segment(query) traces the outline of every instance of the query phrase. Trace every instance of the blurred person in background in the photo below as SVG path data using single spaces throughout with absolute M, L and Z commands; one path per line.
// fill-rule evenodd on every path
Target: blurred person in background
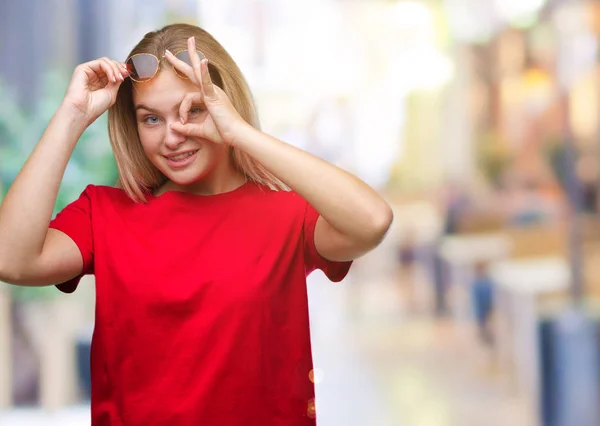
M 351 174 L 260 131 L 249 88 L 235 62 L 212 36 L 196 26 L 175 24 L 147 34 L 131 52 L 125 64 L 105 57 L 77 66 L 62 103 L 10 189 L 0 209 L 0 281 L 26 286 L 57 285 L 62 292 L 74 292 L 84 274 L 96 275 L 96 318 L 91 357 L 92 390 L 91 401 L 92 425 L 314 425 L 316 421 L 306 283 L 307 275 L 320 268 L 332 282 L 344 279 L 353 260 L 380 244 L 393 218 L 390 207 L 372 188 Z M 118 187 L 88 185 L 80 197 L 51 220 L 52 211 L 67 163 L 82 132 L 108 109 L 111 143 L 119 171 Z
M 439 198 L 441 221 L 441 230 L 438 236 L 433 242 L 431 249 L 431 258 L 432 278 L 434 294 L 434 315 L 439 318 L 446 317 L 450 312 L 447 298 L 448 288 L 450 284 L 449 269 L 448 263 L 441 254 L 441 247 L 444 237 L 459 233 L 461 224 L 471 204 L 470 200 L 466 191 L 458 182 L 448 182 L 442 189 Z
M 419 308 L 419 303 L 418 296 L 419 292 L 417 286 L 421 284 L 418 279 L 418 269 L 420 261 L 421 249 L 417 231 L 415 228 L 409 227 L 402 236 L 396 249 L 398 272 L 399 288 L 402 296 L 407 302 L 408 311 L 412 313 L 417 313 Z
M 598 161 L 595 155 L 591 154 L 583 154 L 578 161 L 576 171 L 581 186 L 582 196 L 582 211 L 592 216 L 598 214 L 598 186 L 599 178 Z
M 488 266 L 486 262 L 480 262 L 475 265 L 473 282 L 471 284 L 471 297 L 474 315 L 476 321 L 479 339 L 484 344 L 489 347 L 493 342 L 493 334 L 491 320 L 494 303 L 494 285 L 488 270 Z

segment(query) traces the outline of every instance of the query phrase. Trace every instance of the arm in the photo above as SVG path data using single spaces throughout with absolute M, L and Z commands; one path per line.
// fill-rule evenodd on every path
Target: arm
M 16 283 L 26 282 L 30 275 L 36 276 L 40 268 L 41 258 L 47 235 L 49 244 L 45 247 L 58 247 L 53 252 L 58 252 L 58 248 L 65 250 L 63 266 L 67 272 L 74 271 L 83 265 L 77 263 L 78 258 L 67 255 L 73 251 L 66 240 L 71 241 L 67 237 L 48 228 L 60 184 L 68 161 L 77 141 L 85 127 L 75 114 L 65 109 L 59 109 L 52 120 L 40 141 L 15 180 L 0 208 L 0 279 L 7 282 Z
M 83 266 L 81 255 L 75 243 L 63 233 L 48 228 L 62 178 L 68 162 L 78 140 L 86 127 L 113 103 L 120 83 L 107 81 L 119 71 L 117 65 L 107 60 L 97 60 L 77 67 L 64 100 L 54 116 L 39 142 L 15 180 L 0 207 L 0 280 L 8 283 L 26 285 L 47 285 L 60 283 L 79 275 Z
M 320 215 L 315 230 L 315 246 L 321 255 L 330 260 L 341 261 L 354 259 L 372 249 L 381 242 L 391 224 L 393 215 L 390 207 L 371 187 L 353 175 L 319 158 L 264 133 L 248 125 L 241 127 L 235 137 L 234 144 L 260 162 L 272 173 L 310 203 Z

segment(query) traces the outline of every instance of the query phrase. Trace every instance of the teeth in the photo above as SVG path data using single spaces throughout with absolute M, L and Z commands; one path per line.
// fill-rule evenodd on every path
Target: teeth
M 172 157 L 170 157 L 168 158 L 172 161 L 181 161 L 189 157 L 195 153 L 196 152 L 191 152 L 187 153 Z

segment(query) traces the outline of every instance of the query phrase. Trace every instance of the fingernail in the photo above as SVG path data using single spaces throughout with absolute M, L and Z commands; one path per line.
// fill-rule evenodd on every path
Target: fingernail
M 115 82 L 117 81 L 115 76 L 112 77 L 113 82 L 117 83 Z
M 183 117 L 180 117 L 180 120 L 182 124 L 185 124 L 185 121 Z
M 192 36 L 191 39 L 192 43 L 195 44 L 195 36 Z
M 172 54 L 167 48 L 165 51 L 167 55 L 173 56 L 172 55 Z

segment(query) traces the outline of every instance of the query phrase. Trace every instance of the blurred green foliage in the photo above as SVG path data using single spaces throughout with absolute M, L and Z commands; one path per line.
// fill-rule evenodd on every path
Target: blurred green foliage
M 27 110 L 19 106 L 9 86 L 0 81 L 0 152 L 0 202 L 2 201 L 12 183 L 36 145 L 61 102 L 70 79 L 70 74 L 59 71 L 50 71 L 45 74 L 42 93 L 34 108 Z M 79 196 L 88 184 L 107 185 L 114 185 L 117 180 L 118 174 L 108 137 L 106 113 L 85 131 L 77 145 L 69 162 L 60 188 L 54 210 L 54 215 Z M 59 292 L 51 288 L 44 289 L 34 288 L 13 287 L 15 297 L 22 299 L 48 297 Z

